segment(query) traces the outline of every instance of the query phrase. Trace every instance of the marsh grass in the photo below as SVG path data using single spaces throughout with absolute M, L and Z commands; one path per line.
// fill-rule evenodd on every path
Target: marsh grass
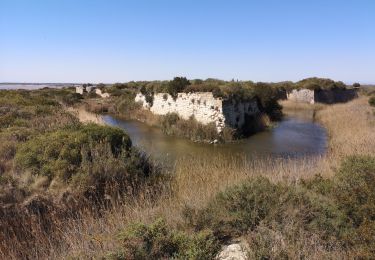
M 266 177 L 273 185 L 283 184 L 292 189 L 309 180 L 313 181 L 317 174 L 324 180 L 330 180 L 338 170 L 341 162 L 348 155 L 375 155 L 375 127 L 373 110 L 363 97 L 345 104 L 318 107 L 315 111 L 316 119 L 327 128 L 330 137 L 327 154 L 319 157 L 291 159 L 255 158 L 248 160 L 242 155 L 235 155 L 231 158 L 213 157 L 207 158 L 203 155 L 182 158 L 176 162 L 170 181 L 161 182 L 159 188 L 163 190 L 157 197 L 149 197 L 155 187 L 145 187 L 134 197 L 128 197 L 125 201 L 113 203 L 105 211 L 83 210 L 61 221 L 57 216 L 50 216 L 54 229 L 47 233 L 41 229 L 38 217 L 24 219 L 18 225 L 31 227 L 32 232 L 23 234 L 28 236 L 20 240 L 15 236 L 4 237 L 5 233 L 0 233 L 0 256 L 7 259 L 23 257 L 36 258 L 53 258 L 58 259 L 71 257 L 82 258 L 98 258 L 123 249 L 123 241 L 116 235 L 128 229 L 130 223 L 141 222 L 146 225 L 151 224 L 158 218 L 164 219 L 169 227 L 193 233 L 186 221 L 187 215 L 204 209 L 219 193 L 257 177 Z M 288 258 L 295 259 L 307 258 L 314 259 L 349 259 L 355 257 L 336 243 L 328 244 L 317 235 L 305 230 L 296 230 L 293 218 L 286 218 L 281 230 L 276 223 L 261 224 L 244 235 L 250 246 L 258 249 L 249 253 L 255 258 L 268 257 L 272 259 Z M 310 105 L 304 108 L 283 104 L 285 109 L 311 109 Z M 360 248 L 356 255 L 365 256 L 369 249 L 364 248 L 362 253 Z M 20 242 L 26 239 L 36 241 L 32 245 Z

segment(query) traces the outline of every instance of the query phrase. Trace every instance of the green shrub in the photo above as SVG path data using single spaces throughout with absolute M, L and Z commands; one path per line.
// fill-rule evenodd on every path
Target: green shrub
M 350 218 L 353 222 L 354 226 L 358 227 L 365 220 L 375 221 L 375 157 L 367 156 L 352 156 L 345 160 L 334 178 L 335 186 L 333 194 L 337 200 L 337 202 Z
M 295 229 L 302 230 L 316 234 L 323 239 L 329 240 L 344 237 L 351 229 L 347 218 L 342 210 L 335 204 L 334 200 L 299 187 L 290 187 L 277 184 L 273 184 L 267 179 L 263 177 L 257 177 L 250 180 L 243 184 L 230 188 L 225 191 L 218 194 L 212 202 L 204 209 L 195 214 L 184 214 L 188 217 L 188 222 L 193 224 L 197 229 L 206 228 L 211 228 L 216 236 L 223 238 L 235 236 L 241 236 L 254 229 L 261 223 L 275 223 L 281 227 L 286 227 L 292 222 Z
M 373 97 L 370 97 L 368 102 L 369 102 L 370 105 L 375 107 L 375 96 L 371 96 Z
M 281 105 L 278 104 L 278 98 L 279 94 L 277 90 L 278 89 L 272 88 L 269 84 L 261 83 L 257 83 L 254 88 L 254 95 L 257 97 L 259 106 L 260 106 L 260 110 L 265 113 L 269 116 L 271 120 L 277 120 L 281 119 L 282 113 L 282 109 Z
M 57 175 L 64 180 L 68 182 L 72 175 L 76 173 L 82 160 L 82 151 L 83 147 L 95 143 L 103 142 L 109 144 L 113 153 L 118 153 L 131 147 L 131 142 L 128 136 L 122 130 L 110 127 L 101 126 L 93 124 L 82 126 L 77 127 L 79 128 L 64 129 L 53 132 L 40 135 L 20 145 L 15 157 L 16 163 L 20 169 L 29 169 L 33 174 L 40 175 L 44 175 L 52 178 Z
M 332 180 L 327 178 L 324 178 L 320 175 L 316 175 L 311 179 L 305 180 L 301 180 L 301 182 L 302 186 L 308 189 L 320 194 L 329 196 L 332 194 L 334 186 L 334 184 Z
M 176 77 L 171 81 L 170 81 L 167 87 L 167 92 L 175 99 L 177 98 L 177 94 L 184 91 L 184 89 L 191 83 L 184 77 Z
M 252 179 L 241 185 L 230 188 L 225 191 L 218 194 L 214 200 L 210 203 L 206 209 L 198 213 L 197 219 L 195 224 L 198 229 L 209 227 L 213 229 L 218 237 L 223 238 L 230 236 L 234 236 L 241 235 L 254 228 L 264 219 L 271 214 L 271 211 L 275 209 L 280 197 L 283 192 L 282 188 L 273 184 L 267 179 L 263 177 L 257 177 L 259 178 Z
M 61 99 L 64 104 L 71 106 L 75 104 L 80 102 L 83 98 L 83 96 L 81 94 L 77 93 L 70 93 L 68 94 L 63 96 Z
M 307 78 L 300 81 L 295 84 L 297 88 L 305 88 L 314 90 L 329 89 L 336 89 L 341 88 L 339 89 L 344 89 L 347 87 L 346 86 L 343 82 L 339 81 L 334 81 L 330 79 L 313 77 L 314 78 Z
M 167 226 L 163 220 L 159 219 L 150 225 L 136 224 L 120 234 L 120 240 L 123 241 L 123 249 L 115 253 L 109 255 L 108 259 L 203 259 L 214 259 L 220 247 L 217 241 L 211 233 L 207 231 L 203 231 L 195 234 L 190 235 L 184 232 L 174 230 Z

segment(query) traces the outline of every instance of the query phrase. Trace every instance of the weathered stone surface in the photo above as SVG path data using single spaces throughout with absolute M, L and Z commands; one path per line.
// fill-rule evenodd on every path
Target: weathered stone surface
M 218 256 L 217 255 L 217 260 L 246 260 L 248 259 L 246 251 L 244 246 L 238 243 L 234 243 L 236 244 L 231 244 L 223 247 Z
M 76 89 L 76 93 L 83 95 L 85 93 L 89 93 L 93 91 L 95 91 L 96 94 L 103 98 L 107 98 L 111 96 L 110 95 L 109 93 L 105 93 L 100 89 L 89 86 L 83 87 L 85 86 L 77 86 Z
M 300 102 L 313 104 L 315 103 L 314 94 L 314 90 L 304 89 L 293 89 L 291 92 L 287 93 L 287 99 L 290 100 L 297 102 Z
M 103 93 L 101 89 L 96 88 L 95 91 L 96 94 L 103 98 L 108 98 L 110 96 L 109 93 Z
M 85 91 L 84 87 L 80 86 L 77 86 L 76 89 L 76 93 L 83 95 L 83 94 Z
M 193 116 L 198 122 L 204 124 L 215 123 L 217 129 L 220 133 L 224 127 L 227 126 L 234 128 L 241 128 L 245 123 L 245 118 L 247 114 L 253 116 L 260 112 L 256 101 L 255 100 L 244 102 L 237 102 L 234 100 L 224 100 L 220 98 L 215 98 L 211 92 L 197 92 L 195 93 L 179 93 L 176 99 L 166 93 L 158 93 L 154 95 L 152 104 L 146 102 L 146 97 L 140 93 L 135 96 L 135 101 L 142 103 L 143 107 L 158 115 L 165 115 L 169 113 L 176 113 L 182 118 L 186 120 Z

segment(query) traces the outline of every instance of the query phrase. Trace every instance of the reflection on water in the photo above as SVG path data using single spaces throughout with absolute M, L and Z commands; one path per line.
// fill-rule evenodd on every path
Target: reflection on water
M 312 111 L 292 111 L 287 114 L 283 120 L 276 125 L 273 129 L 259 133 L 247 138 L 234 143 L 213 145 L 207 144 L 195 143 L 185 139 L 165 135 L 157 127 L 151 127 L 143 123 L 136 121 L 129 121 L 123 120 L 107 115 L 103 116 L 104 121 L 110 125 L 119 127 L 124 129 L 132 139 L 134 145 L 138 146 L 156 159 L 161 159 L 164 161 L 172 161 L 183 156 L 190 155 L 194 156 L 205 155 L 213 156 L 222 155 L 226 155 L 231 156 L 237 154 L 245 155 L 251 157 L 255 156 L 290 157 L 297 157 L 309 155 L 319 155 L 324 153 L 326 148 L 326 132 L 321 126 L 313 122 L 313 116 Z

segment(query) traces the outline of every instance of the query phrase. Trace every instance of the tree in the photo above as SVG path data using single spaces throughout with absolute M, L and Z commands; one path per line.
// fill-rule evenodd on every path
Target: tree
M 178 93 L 183 92 L 184 89 L 189 85 L 190 85 L 190 81 L 185 77 L 176 77 L 171 81 L 170 81 L 167 87 L 167 90 L 170 95 L 174 98 L 176 98 Z
M 359 88 L 361 85 L 358 83 L 354 83 L 353 86 L 355 88 Z

